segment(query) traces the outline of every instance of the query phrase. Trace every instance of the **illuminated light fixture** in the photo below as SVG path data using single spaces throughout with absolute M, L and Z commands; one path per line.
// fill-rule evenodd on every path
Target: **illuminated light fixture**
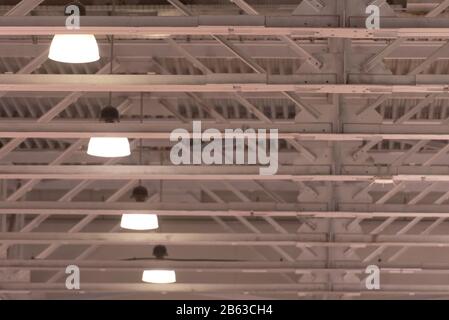
M 90 34 L 56 34 L 53 38 L 50 46 L 48 58 L 55 61 L 66 63 L 87 63 L 97 61 L 100 59 L 98 44 L 94 35 Z M 75 5 L 79 7 L 80 16 L 84 16 L 86 12 L 84 7 L 79 1 L 68 5 Z
M 175 283 L 176 281 L 176 274 L 174 270 L 144 270 L 142 277 L 143 282 L 160 284 Z
M 153 214 L 136 214 L 128 213 L 122 215 L 121 222 L 121 227 L 125 229 L 136 230 L 149 230 L 156 229 L 159 227 L 158 223 L 158 219 L 157 215 Z
M 167 284 L 176 282 L 176 274 L 174 270 L 162 269 L 151 269 L 147 270 L 144 270 L 142 277 L 143 282 L 159 284 Z M 168 255 L 166 247 L 162 245 L 156 245 L 153 251 L 153 255 L 160 260 L 164 259 L 164 257 Z
M 56 34 L 53 38 L 50 46 L 48 58 L 57 62 L 70 63 L 88 63 L 98 61 L 100 58 L 98 45 L 94 35 L 86 34 Z
M 87 154 L 92 156 L 103 157 L 122 157 L 129 156 L 131 153 L 128 138 L 124 137 L 91 137 L 88 144 Z M 116 108 L 111 106 L 107 106 L 101 110 L 100 118 L 103 122 L 108 123 L 114 123 L 119 122 L 119 114 Z
M 153 214 L 140 214 L 126 213 L 122 215 L 121 222 L 121 227 L 125 229 L 136 230 L 149 230 L 156 229 L 159 227 L 157 215 Z M 132 198 L 134 198 L 136 202 L 145 202 L 148 198 L 148 192 L 146 188 L 142 186 L 137 186 L 132 193 Z
M 124 157 L 130 155 L 130 148 L 128 139 L 124 137 L 92 137 L 89 141 L 87 152 L 89 155 L 99 157 L 108 157 L 112 158 L 117 157 Z

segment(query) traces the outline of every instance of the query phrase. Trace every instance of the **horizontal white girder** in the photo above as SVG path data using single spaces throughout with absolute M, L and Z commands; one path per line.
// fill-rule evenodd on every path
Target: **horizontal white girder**
M 166 260 L 150 259 L 139 259 L 135 260 L 80 260 L 76 261 L 76 265 L 83 271 L 139 271 L 150 268 L 157 269 L 164 269 L 169 268 L 181 272 L 217 272 L 250 273 L 276 273 L 280 272 L 285 273 L 305 274 L 316 273 L 339 273 L 343 272 L 360 273 L 364 273 L 366 265 L 351 263 L 333 263 L 335 266 L 327 267 L 323 267 L 318 264 L 314 265 L 310 263 L 299 262 L 255 261 L 227 261 L 223 260 L 211 261 Z M 22 260 L 6 259 L 0 261 L 0 269 L 16 270 L 53 271 L 64 269 L 69 265 L 73 264 L 74 260 L 54 260 L 40 259 Z M 401 273 L 414 274 L 432 274 L 439 275 L 449 273 L 449 266 L 445 265 L 431 264 L 425 265 L 421 264 L 411 265 L 383 264 L 380 270 L 382 273 L 403 274 Z
M 80 290 L 67 290 L 65 283 L 14 283 L 2 282 L 0 285 L 0 293 L 15 294 L 21 294 L 33 292 L 63 293 L 73 295 L 88 292 L 122 292 L 151 293 L 184 292 L 196 293 L 207 292 L 237 292 L 241 293 L 292 294 L 299 297 L 306 295 L 321 295 L 341 297 L 342 295 L 351 297 L 366 296 L 379 296 L 392 295 L 402 297 L 421 295 L 448 296 L 449 285 L 383 285 L 380 290 L 368 290 L 360 284 L 356 284 L 333 283 L 332 291 L 328 289 L 328 284 L 319 282 L 311 283 L 289 284 L 278 283 L 258 284 L 245 283 L 241 284 L 224 284 L 220 283 L 214 284 L 193 283 L 183 284 L 179 283 L 171 284 L 120 283 L 82 283 Z
M 340 204 L 344 208 L 349 208 L 339 211 L 322 211 L 300 210 L 301 204 L 293 203 L 253 202 L 246 203 L 238 202 L 216 203 L 176 203 L 172 202 L 164 203 L 109 202 L 70 202 L 66 203 L 45 201 L 22 201 L 18 202 L 2 201 L 0 205 L 0 214 L 39 214 L 62 215 L 122 215 L 126 210 L 138 214 L 151 213 L 163 216 L 192 216 L 196 217 L 207 216 L 222 216 L 227 217 L 244 216 L 261 217 L 265 216 L 282 217 L 339 218 L 345 219 L 350 218 L 361 218 L 366 219 L 394 217 L 399 218 L 409 218 L 413 217 L 434 218 L 449 217 L 448 206 L 436 206 L 433 210 L 417 207 L 423 211 L 412 210 L 400 205 L 381 206 L 362 204 Z M 354 206 L 358 210 L 349 210 Z
M 100 123 L 92 121 L 75 121 L 57 120 L 47 123 L 38 123 L 32 120 L 19 120 L 13 119 L 8 121 L 0 120 L 0 137 L 5 138 L 48 138 L 71 139 L 89 138 L 95 136 L 127 137 L 131 139 L 169 139 L 172 131 L 176 129 L 184 129 L 192 133 L 192 124 L 186 124 L 170 121 L 146 122 L 142 124 L 135 121 L 123 121 L 114 125 Z M 226 129 L 237 129 L 245 126 L 254 129 L 278 129 L 280 139 L 294 139 L 306 141 L 345 141 L 388 140 L 449 140 L 449 131 L 444 132 L 424 133 L 382 133 L 326 133 L 298 132 L 305 128 L 305 124 L 288 121 L 278 121 L 271 123 L 262 123 L 258 121 L 232 121 L 232 123 L 217 123 L 209 120 L 205 120 L 200 123 L 202 131 L 211 128 L 219 130 L 224 134 Z M 204 132 L 202 136 L 208 136 Z
M 301 236 L 294 234 L 234 234 L 224 233 L 220 234 L 216 233 L 212 234 L 186 233 L 171 234 L 155 233 L 63 233 L 52 232 L 48 233 L 40 232 L 29 233 L 11 232 L 5 233 L 0 233 L 0 243 L 7 244 L 48 244 L 52 243 L 67 244 L 84 244 L 95 245 L 107 244 L 116 245 L 155 245 L 159 244 L 182 245 L 210 245 L 214 246 L 227 245 L 252 245 L 256 246 L 271 245 L 277 245 L 294 246 Z
M 48 35 L 74 33 L 86 33 L 100 35 L 154 35 L 161 37 L 172 35 L 259 35 L 287 35 L 295 31 L 299 32 L 310 28 L 303 28 L 304 23 L 311 27 L 327 23 L 327 27 L 338 27 L 338 16 L 332 16 L 324 17 L 318 21 L 312 17 L 274 16 L 259 16 L 225 15 L 202 15 L 200 16 L 132 16 L 84 16 L 81 20 L 81 27 L 77 30 L 68 30 L 65 26 L 65 16 L 35 16 L 23 18 L 11 17 L 2 17 L 0 24 L 0 35 Z
M 93 233 L 33 232 L 29 233 L 19 232 L 0 232 L 0 243 L 9 245 L 16 244 L 44 244 L 77 245 L 133 245 L 156 245 L 160 244 L 182 246 L 268 246 L 315 247 L 337 248 L 342 247 L 362 248 L 383 246 L 400 247 L 420 247 L 424 248 L 435 247 L 449 247 L 449 235 L 411 235 L 361 234 L 335 233 L 331 242 L 324 233 L 303 233 L 299 234 L 279 233 L 272 234 L 268 233 L 259 234 L 249 233 L 150 233 Z
M 199 283 L 189 284 L 180 283 L 170 284 L 121 283 L 89 283 L 83 282 L 81 285 L 81 290 L 74 290 L 70 291 L 66 288 L 65 283 L 16 283 L 0 282 L 0 293 L 37 292 L 63 292 L 71 294 L 76 294 L 82 292 L 146 292 L 150 293 L 173 292 L 191 292 L 193 293 L 204 292 L 289 292 L 294 293 L 299 290 L 316 289 L 324 288 L 323 284 L 275 284 L 271 283 L 265 284 L 238 284 L 234 283 L 230 284 L 217 283 L 211 284 L 210 283 L 204 284 Z
M 225 16 L 215 15 L 213 16 L 162 16 L 140 17 L 108 16 L 93 16 L 83 17 L 81 29 L 74 31 L 65 29 L 65 17 L 48 17 L 42 16 L 28 17 L 19 19 L 15 17 L 2 17 L 0 24 L 0 35 L 53 35 L 57 33 L 86 33 L 100 35 L 110 35 L 143 36 L 156 35 L 160 36 L 179 35 L 257 35 L 288 36 L 304 38 L 325 38 L 329 37 L 344 38 L 379 38 L 384 39 L 402 37 L 430 38 L 428 37 L 449 38 L 448 23 L 447 19 L 422 17 L 398 19 L 383 17 L 382 24 L 382 29 L 374 30 L 365 28 L 365 17 L 361 18 L 351 17 L 348 28 L 337 28 L 339 16 L 323 16 L 318 19 L 311 17 L 292 16 L 232 15 Z M 416 28 L 417 24 L 424 27 Z
M 57 165 L 53 166 L 41 165 L 0 165 L 0 179 L 31 179 L 92 180 L 131 180 L 135 179 L 156 180 L 232 180 L 238 181 L 243 180 L 269 180 L 348 182 L 365 181 L 374 181 L 379 177 L 375 175 L 330 175 L 326 174 L 314 175 L 299 174 L 303 166 L 281 166 L 275 175 L 259 175 L 259 166 L 237 165 L 194 166 L 184 165 L 172 166 L 110 165 L 91 165 L 87 166 L 77 165 Z M 390 177 L 394 182 L 406 181 L 415 182 L 449 182 L 449 174 L 397 174 Z
M 173 268 L 177 271 L 196 272 L 234 272 L 253 273 L 268 272 L 275 273 L 280 272 L 284 273 L 306 272 L 308 268 L 304 268 L 298 263 L 284 262 L 250 261 L 192 261 L 148 259 L 149 260 L 136 259 L 138 260 L 124 260 L 120 261 L 114 260 L 82 260 L 76 261 L 76 265 L 84 271 L 93 271 L 97 270 L 102 271 L 138 271 L 151 268 L 156 269 Z M 0 260 L 0 269 L 19 270 L 23 269 L 30 270 L 61 270 L 74 263 L 74 260 L 41 260 L 37 259 L 29 260 L 10 260 Z M 319 267 L 314 269 L 320 270 Z M 360 271 L 364 270 L 361 267 Z
M 183 56 L 163 39 L 149 39 L 141 40 L 115 39 L 114 46 L 114 55 L 124 64 L 131 59 L 142 59 L 149 60 L 148 52 L 150 51 L 152 57 L 180 58 Z M 284 43 L 277 40 L 257 39 L 242 40 L 227 40 L 228 43 L 245 52 L 252 58 L 293 59 L 298 58 L 298 54 L 291 50 L 284 50 L 289 47 Z M 402 59 L 424 59 L 429 56 L 446 42 L 446 40 L 436 39 L 430 42 L 421 40 L 405 41 L 385 58 L 389 60 Z M 0 57 L 23 57 L 34 58 L 38 52 L 42 52 L 50 46 L 51 39 L 40 39 L 38 43 L 33 43 L 25 40 L 15 39 L 0 39 Z M 213 57 L 225 59 L 230 58 L 235 58 L 234 54 L 217 41 L 204 39 L 177 39 L 177 43 L 187 50 L 197 58 Z M 389 44 L 384 40 L 361 40 L 353 39 L 352 48 L 356 50 L 361 50 L 369 54 L 374 54 Z M 297 44 L 311 54 L 319 54 L 328 48 L 327 40 L 316 39 L 312 42 L 305 40 L 297 40 Z M 100 55 L 108 57 L 110 43 L 104 39 L 97 39 L 100 50 Z M 447 55 L 440 58 L 447 59 Z
M 419 93 L 447 93 L 447 83 L 449 79 L 447 75 L 427 77 L 418 75 L 413 82 L 402 84 L 374 84 L 366 77 L 367 83 L 362 82 L 365 78 L 356 77 L 356 83 L 335 84 L 335 75 L 292 75 L 240 74 L 177 75 L 75 75 L 33 74 L 29 75 L 13 74 L 0 74 L 0 91 L 23 92 L 139 92 L 279 92 L 320 93 L 365 94 Z

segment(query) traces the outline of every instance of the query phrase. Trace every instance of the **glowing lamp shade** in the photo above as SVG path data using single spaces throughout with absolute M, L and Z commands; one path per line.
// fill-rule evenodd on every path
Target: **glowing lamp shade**
M 144 270 L 142 278 L 142 282 L 161 284 L 175 283 L 176 281 L 176 275 L 174 270 Z
M 112 157 L 110 158 L 119 157 L 123 157 L 131 155 L 129 142 L 127 137 L 92 137 L 89 141 L 87 152 L 90 156 L 105 157 Z
M 94 35 L 88 34 L 55 34 L 51 43 L 48 57 L 52 60 L 67 63 L 87 63 L 96 61 L 100 59 L 99 50 L 97 42 Z
M 149 230 L 156 229 L 159 227 L 158 223 L 158 219 L 157 215 L 153 214 L 123 214 L 121 220 L 121 227 L 125 229 L 138 230 Z

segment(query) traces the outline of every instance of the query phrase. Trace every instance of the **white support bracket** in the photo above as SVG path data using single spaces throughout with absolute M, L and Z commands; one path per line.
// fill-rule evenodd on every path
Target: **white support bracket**
M 379 199 L 374 203 L 376 204 L 384 204 L 392 197 L 400 191 L 404 189 L 405 189 L 406 184 L 403 181 L 399 183 L 395 185 L 394 185 L 392 189 L 386 193 Z
M 307 63 L 308 63 L 318 70 L 322 69 L 323 63 L 317 59 L 311 54 L 304 49 L 294 40 L 291 37 L 287 36 L 280 36 L 280 39 L 287 44 L 289 48 L 293 50 L 294 52 L 300 56 L 305 58 Z
M 423 236 L 428 235 L 436 228 L 447 219 L 443 217 L 437 219 L 429 226 L 423 231 L 419 234 L 419 235 Z M 391 262 L 395 260 L 410 248 L 407 247 L 404 247 L 396 251 L 396 253 L 395 253 L 388 258 L 388 262 Z
M 449 48 L 449 41 L 447 41 L 447 42 L 435 51 L 429 56 L 421 63 L 409 72 L 408 75 L 417 75 L 422 72 L 427 68 L 440 57 L 444 57 L 446 55 Z
M 372 140 L 367 142 L 355 152 L 352 155 L 353 160 L 356 161 L 365 161 L 368 157 L 368 151 L 376 145 L 381 141 L 383 140 L 379 139 L 374 139 Z
M 362 65 L 362 69 L 366 72 L 370 71 L 375 67 L 380 64 L 383 63 L 383 59 L 390 54 L 402 44 L 407 40 L 404 38 L 398 38 L 393 41 L 377 54 L 370 58 Z
M 300 98 L 294 93 L 290 92 L 282 92 L 283 96 L 284 95 L 292 101 L 299 110 L 300 111 L 304 110 L 306 112 L 316 119 L 318 119 L 321 115 L 321 114 L 317 109 L 310 105 Z
M 288 139 L 287 142 L 300 153 L 300 155 L 312 163 L 316 161 L 317 157 L 313 152 L 309 150 L 300 143 L 295 139 Z
M 423 166 L 429 166 L 439 157 L 449 152 L 449 144 L 445 144 L 447 145 L 445 146 L 438 151 L 434 154 L 421 165 Z
M 424 147 L 429 141 L 424 140 L 420 140 L 422 141 L 419 141 L 408 150 L 395 160 L 391 165 L 392 166 L 399 166 L 403 164 L 405 160 L 411 156 L 411 155 L 415 154 L 420 151 L 420 149 Z
M 371 110 L 374 110 L 383 103 L 389 99 L 389 95 L 380 95 L 376 100 L 365 107 L 361 108 L 356 114 L 358 116 L 359 116 L 364 113 Z
M 396 119 L 395 124 L 402 124 L 406 121 L 413 117 L 414 115 L 434 101 L 438 95 L 439 94 L 430 94 L 425 98 L 418 103 L 413 107 L 402 115 L 400 118 Z
M 430 18 L 438 16 L 440 14 L 449 7 L 449 0 L 444 0 L 434 8 L 426 14 L 425 18 Z
M 322 11 L 325 7 L 325 3 L 324 5 L 321 1 L 315 0 L 303 0 L 303 2 L 307 4 L 318 13 Z

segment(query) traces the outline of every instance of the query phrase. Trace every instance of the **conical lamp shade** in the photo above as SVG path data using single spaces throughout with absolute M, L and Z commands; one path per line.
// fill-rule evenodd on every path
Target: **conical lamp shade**
M 128 213 L 122 215 L 121 223 L 121 227 L 125 229 L 136 230 L 149 230 L 156 229 L 159 227 L 157 215 L 153 214 L 136 214 Z
M 98 45 L 94 35 L 86 34 L 55 34 L 51 43 L 49 53 L 49 59 L 60 62 L 69 63 L 87 63 L 96 61 L 100 59 Z
M 124 137 L 92 137 L 89 141 L 87 152 L 90 156 L 105 157 L 123 157 L 131 155 L 130 148 L 128 138 Z
M 142 277 L 142 281 L 144 282 L 151 283 L 162 284 L 175 283 L 176 281 L 176 274 L 174 270 L 144 270 Z

